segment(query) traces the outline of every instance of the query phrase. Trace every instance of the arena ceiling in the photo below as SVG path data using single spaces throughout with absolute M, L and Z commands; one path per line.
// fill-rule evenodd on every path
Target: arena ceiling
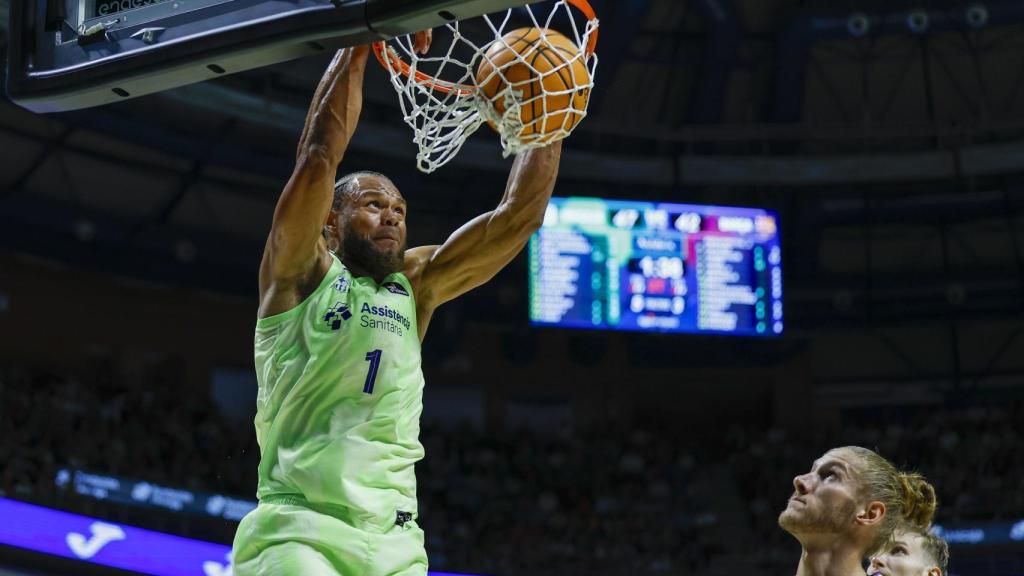
M 1024 159 L 1024 8 L 1015 0 L 940 3 L 858 2 L 778 0 L 593 0 L 602 22 L 599 75 L 590 115 L 570 140 L 557 193 L 763 205 L 782 212 L 792 262 L 789 273 L 806 281 L 808 293 L 829 308 L 846 278 L 867 272 L 920 278 L 920 271 L 941 275 L 978 262 L 1015 278 L 1020 267 L 1022 197 L 1016 192 Z M 91 110 L 40 116 L 0 101 L 0 220 L 3 244 L 117 270 L 127 267 L 149 276 L 221 287 L 223 265 L 250 272 L 255 268 L 277 194 L 287 178 L 305 111 L 327 58 L 312 57 Z M 345 166 L 389 172 L 411 198 L 414 220 L 412 242 L 436 242 L 469 217 L 490 208 L 500 194 L 509 162 L 501 159 L 494 136 L 480 131 L 451 166 L 425 178 L 414 171 L 412 136 L 401 120 L 395 94 L 375 64 L 367 77 L 364 114 Z M 885 237 L 865 241 L 865 226 Z M 1018 279 L 999 290 L 1020 288 Z

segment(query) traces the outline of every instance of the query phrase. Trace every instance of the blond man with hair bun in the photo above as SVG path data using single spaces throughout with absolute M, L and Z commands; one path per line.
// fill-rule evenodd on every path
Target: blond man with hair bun
M 869 576 L 946 576 L 949 556 L 948 546 L 944 539 L 927 531 L 911 528 L 897 530 L 888 544 L 871 558 Z
M 810 471 L 794 478 L 794 493 L 778 520 L 780 526 L 795 537 L 803 547 L 796 576 L 866 576 L 864 565 L 865 559 L 884 549 L 897 529 L 904 526 L 925 530 L 929 527 L 937 505 L 934 489 L 920 474 L 901 472 L 877 453 L 862 447 L 843 447 L 830 450 L 814 462 Z

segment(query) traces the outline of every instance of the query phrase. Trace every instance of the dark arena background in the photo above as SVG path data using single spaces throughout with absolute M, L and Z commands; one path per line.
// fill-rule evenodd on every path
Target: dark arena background
M 752 303 L 734 308 L 775 320 L 741 334 L 570 328 L 538 304 L 540 244 L 525 250 L 495 280 L 437 310 L 423 348 L 425 459 L 417 465 L 419 511 L 432 573 L 520 576 L 620 575 L 787 576 L 795 572 L 801 546 L 776 524 L 799 475 L 828 448 L 853 444 L 875 449 L 898 466 L 923 473 L 938 489 L 937 529 L 951 545 L 950 575 L 1019 576 L 1024 573 L 1024 8 L 1019 0 L 948 2 L 785 0 L 597 0 L 600 60 L 588 116 L 567 140 L 555 197 L 761 209 L 777 223 L 777 308 Z M 231 574 L 229 548 L 240 518 L 254 507 L 259 453 L 253 426 L 257 385 L 252 361 L 258 267 L 278 195 L 290 175 L 306 109 L 330 56 L 327 52 L 104 105 L 65 112 L 33 113 L 4 97 L 0 110 L 0 575 Z M 449 165 L 427 176 L 416 171 L 415 148 L 385 71 L 372 61 L 366 75 L 364 112 L 340 172 L 366 168 L 388 174 L 409 201 L 409 246 L 441 243 L 455 228 L 499 202 L 510 164 L 485 125 Z M 675 262 L 638 262 L 634 271 L 663 288 Z M 7 0 L 0 0 L 0 35 L 12 39 Z

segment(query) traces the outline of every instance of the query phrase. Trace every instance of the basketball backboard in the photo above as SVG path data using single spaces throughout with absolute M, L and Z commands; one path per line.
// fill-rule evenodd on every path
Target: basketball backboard
M 533 0 L 11 0 L 7 93 L 14 102 L 39 113 L 87 108 L 326 51 L 396 36 L 516 6 L 523 6 Z

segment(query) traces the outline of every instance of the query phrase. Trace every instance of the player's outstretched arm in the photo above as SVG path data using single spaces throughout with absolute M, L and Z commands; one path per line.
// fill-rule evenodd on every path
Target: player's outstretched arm
M 292 308 L 302 301 L 303 286 L 317 285 L 332 264 L 321 233 L 331 207 L 335 174 L 354 132 L 362 106 L 362 83 L 369 50 L 365 45 L 338 51 L 321 80 L 311 104 L 297 150 L 295 168 L 278 201 L 260 268 L 260 318 L 276 314 Z
M 431 314 L 436 307 L 490 280 L 519 253 L 541 224 L 556 181 L 561 152 L 561 141 L 543 148 L 529 150 L 519 154 L 514 162 L 503 198 L 494 210 L 476 217 L 456 231 L 441 246 L 427 246 L 409 250 L 406 256 L 408 274 L 416 294 L 421 339 Z

